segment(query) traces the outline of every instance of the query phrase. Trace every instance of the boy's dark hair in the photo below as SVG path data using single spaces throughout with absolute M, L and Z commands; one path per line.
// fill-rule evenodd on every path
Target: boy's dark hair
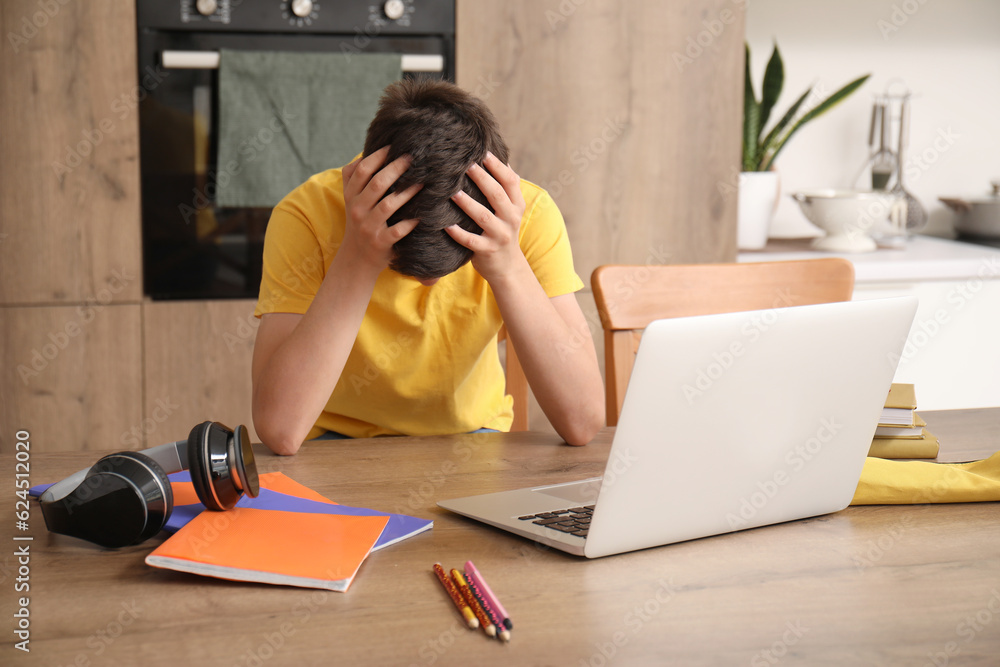
M 505 163 L 509 162 L 508 149 L 500 133 L 495 117 L 482 101 L 453 84 L 438 79 L 408 79 L 391 84 L 383 93 L 377 113 L 369 126 L 363 154 L 367 156 L 385 146 L 391 146 L 386 164 L 403 155 L 410 155 L 413 163 L 389 191 L 403 190 L 415 183 L 423 183 L 423 188 L 389 218 L 388 224 L 392 225 L 404 219 L 420 219 L 416 228 L 395 244 L 391 268 L 400 273 L 422 279 L 439 278 L 456 270 L 471 259 L 472 252 L 454 241 L 444 229 L 453 224 L 473 233 L 481 235 L 482 229 L 449 198 L 460 189 L 492 211 L 486 197 L 465 173 L 473 162 L 481 164 L 488 150 Z

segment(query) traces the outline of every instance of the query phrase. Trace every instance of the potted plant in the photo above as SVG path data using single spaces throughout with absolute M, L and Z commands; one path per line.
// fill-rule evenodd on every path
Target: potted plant
M 756 96 L 750 74 L 750 48 L 746 45 L 742 168 L 739 185 L 738 228 L 738 248 L 743 249 L 760 249 L 766 244 L 771 219 L 775 207 L 778 189 L 778 177 L 773 167 L 776 158 L 792 136 L 804 125 L 829 110 L 854 92 L 869 78 L 867 74 L 852 81 L 804 112 L 803 107 L 813 93 L 813 86 L 806 90 L 774 125 L 765 134 L 765 129 L 782 90 L 784 81 L 784 67 L 777 44 L 775 44 L 763 77 L 760 100 Z

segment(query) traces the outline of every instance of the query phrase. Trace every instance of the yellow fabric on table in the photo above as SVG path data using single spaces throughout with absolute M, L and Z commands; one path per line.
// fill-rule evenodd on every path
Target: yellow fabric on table
M 901 461 L 868 457 L 865 464 L 851 505 L 948 503 L 1000 501 L 1000 451 L 987 458 L 979 461 L 957 464 L 937 463 L 926 461 Z

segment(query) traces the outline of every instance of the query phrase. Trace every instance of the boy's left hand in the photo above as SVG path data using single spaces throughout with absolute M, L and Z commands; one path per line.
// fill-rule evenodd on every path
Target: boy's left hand
M 473 251 L 472 263 L 476 270 L 490 283 L 510 273 L 524 257 L 520 249 L 518 236 L 520 223 L 526 207 L 520 188 L 520 177 L 509 167 L 491 153 L 487 153 L 483 163 L 486 169 L 475 163 L 467 170 L 467 174 L 485 195 L 496 213 L 494 213 L 461 190 L 451 199 L 483 229 L 481 236 L 469 232 L 456 225 L 445 228 L 456 242 Z

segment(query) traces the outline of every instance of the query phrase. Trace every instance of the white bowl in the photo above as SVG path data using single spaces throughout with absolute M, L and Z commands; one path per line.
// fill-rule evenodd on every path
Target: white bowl
M 877 246 L 870 233 L 885 226 L 894 207 L 900 199 L 898 195 L 884 192 L 824 189 L 820 190 L 798 192 L 791 195 L 811 223 L 826 232 L 826 236 L 814 239 L 813 248 L 834 252 L 866 252 L 875 250 Z

